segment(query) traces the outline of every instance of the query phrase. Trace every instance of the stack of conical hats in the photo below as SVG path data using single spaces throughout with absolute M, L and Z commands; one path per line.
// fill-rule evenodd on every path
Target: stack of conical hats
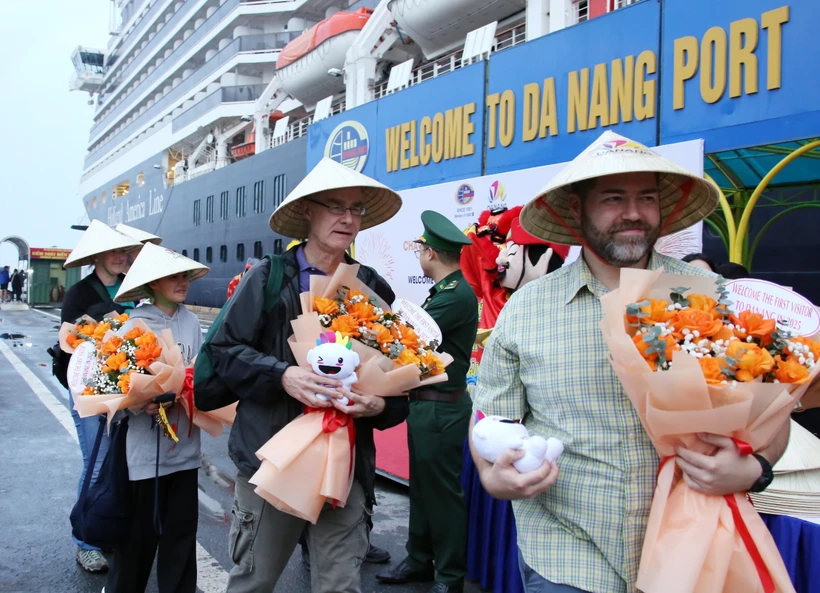
M 773 468 L 775 476 L 773 481 L 764 492 L 750 494 L 756 510 L 762 513 L 808 517 L 820 517 L 820 440 L 800 425 L 792 420 L 789 444 L 783 456 Z

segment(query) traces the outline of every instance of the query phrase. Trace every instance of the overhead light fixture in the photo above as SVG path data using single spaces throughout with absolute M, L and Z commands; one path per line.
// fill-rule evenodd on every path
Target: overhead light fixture
M 153 165 L 154 170 L 155 169 L 160 170 L 162 169 L 162 165 L 158 164 Z
M 240 117 L 240 120 L 244 122 L 249 122 L 253 121 L 253 118 L 251 116 L 245 115 Z
M 341 70 L 337 68 L 332 68 L 327 71 L 327 74 L 333 77 L 341 77 L 343 74 L 342 70 Z

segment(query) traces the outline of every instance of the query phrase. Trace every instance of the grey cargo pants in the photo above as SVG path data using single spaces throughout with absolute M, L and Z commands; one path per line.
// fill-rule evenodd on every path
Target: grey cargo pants
M 365 499 L 364 491 L 358 480 L 354 482 L 345 507 L 333 509 L 328 503 L 323 509 L 315 526 L 301 519 L 281 512 L 254 493 L 255 486 L 248 483 L 249 476 L 241 473 L 237 474 L 232 522 L 229 537 L 229 553 L 235 565 L 230 573 L 227 593 L 271 593 L 295 549 L 303 530 L 307 525 L 307 538 L 311 559 L 311 593 L 361 593 L 360 570 L 368 548 Z

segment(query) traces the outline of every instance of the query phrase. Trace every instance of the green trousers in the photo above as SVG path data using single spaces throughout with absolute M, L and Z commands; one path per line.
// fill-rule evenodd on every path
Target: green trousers
M 452 585 L 462 581 L 466 575 L 466 551 L 468 527 L 468 516 L 460 479 L 462 467 L 464 441 L 467 435 L 472 406 L 471 400 L 466 391 L 457 403 L 422 401 L 411 401 L 408 421 L 408 440 L 410 459 L 410 504 L 409 537 L 406 547 L 408 554 L 407 563 L 416 570 L 425 570 L 435 566 L 436 582 Z

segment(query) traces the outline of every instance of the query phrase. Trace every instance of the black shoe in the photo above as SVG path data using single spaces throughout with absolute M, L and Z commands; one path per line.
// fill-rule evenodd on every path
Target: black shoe
M 305 544 L 302 547 L 302 561 L 303 565 L 306 570 L 310 571 L 310 557 L 308 548 Z
M 387 571 L 377 574 L 376 577 L 379 581 L 389 584 L 400 584 L 416 582 L 429 582 L 434 580 L 434 572 L 432 568 L 419 571 L 410 567 L 406 562 L 402 561 L 399 565 Z
M 370 544 L 368 551 L 365 557 L 365 562 L 373 564 L 383 564 L 389 562 L 391 556 L 388 551 Z
M 448 585 L 441 583 L 436 583 L 427 593 L 463 593 L 463 582 L 455 584 Z

